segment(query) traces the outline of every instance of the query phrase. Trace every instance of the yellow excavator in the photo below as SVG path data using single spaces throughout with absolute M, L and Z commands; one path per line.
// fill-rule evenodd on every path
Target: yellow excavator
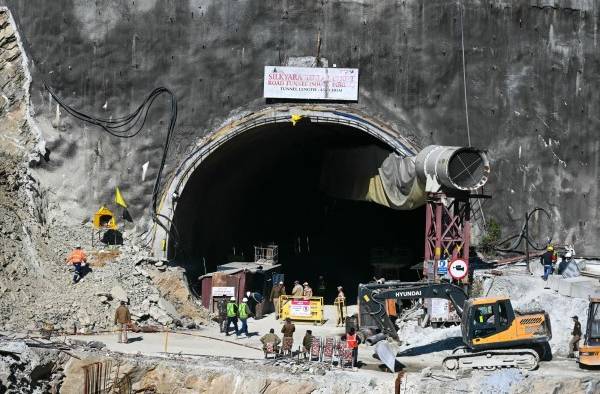
M 590 298 L 587 320 L 586 331 L 584 337 L 584 341 L 583 345 L 579 347 L 578 360 L 580 367 L 596 367 L 600 366 L 600 298 Z
M 480 298 L 470 299 L 462 288 L 449 283 L 415 282 L 395 282 L 359 284 L 359 302 L 365 306 L 371 316 L 385 335 L 399 341 L 395 326 L 386 312 L 385 305 L 387 300 L 395 299 L 400 305 L 402 300 L 411 299 L 440 298 L 449 300 L 461 318 L 462 339 L 465 346 L 455 349 L 452 354 L 444 358 L 443 366 L 446 370 L 469 369 L 480 369 L 491 370 L 506 367 L 530 370 L 537 368 L 539 361 L 551 358 L 551 351 L 548 342 L 552 336 L 549 315 L 543 311 L 537 311 L 524 314 L 514 311 L 510 299 L 506 297 Z

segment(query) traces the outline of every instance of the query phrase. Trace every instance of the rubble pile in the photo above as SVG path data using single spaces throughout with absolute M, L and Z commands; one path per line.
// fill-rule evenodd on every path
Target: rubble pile
M 88 230 L 85 226 L 75 229 L 54 226 L 44 240 L 50 253 L 48 259 L 39 263 L 44 266 L 41 275 L 29 275 L 25 272 L 9 277 L 10 281 L 1 286 L 4 296 L 0 298 L 0 309 L 11 312 L 0 316 L 0 329 L 18 331 L 28 330 L 37 331 L 45 324 L 52 324 L 57 331 L 88 333 L 94 331 L 111 330 L 113 323 L 114 311 L 121 300 L 129 303 L 132 319 L 142 325 L 182 326 L 190 329 L 207 322 L 211 316 L 194 301 L 188 289 L 183 269 L 149 258 L 147 253 L 126 239 L 125 244 L 105 251 L 101 250 L 90 254 L 87 272 L 78 284 L 72 284 L 72 275 L 65 261 L 66 256 L 75 243 L 82 241 Z M 169 279 L 171 285 L 180 287 L 179 293 L 184 295 L 177 298 L 167 291 L 161 292 L 160 282 Z M 81 242 L 86 250 L 86 242 Z M 94 261 L 102 261 L 97 266 Z M 19 267 L 27 267 L 20 262 Z
M 279 358 L 265 361 L 266 364 L 277 367 L 288 373 L 296 375 L 324 375 L 333 369 L 331 363 L 319 362 L 312 361 L 310 362 L 306 360 L 294 358 Z
M 38 393 L 58 392 L 63 375 L 62 365 L 66 360 L 69 357 L 55 349 L 35 348 L 28 347 L 25 342 L 17 341 L 0 340 L 0 392 L 5 393 L 21 393 L 25 392 Z

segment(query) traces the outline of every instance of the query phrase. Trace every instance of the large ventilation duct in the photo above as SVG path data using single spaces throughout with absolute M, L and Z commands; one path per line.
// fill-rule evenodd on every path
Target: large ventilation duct
M 422 182 L 435 182 L 447 188 L 465 191 L 469 191 L 478 189 L 486 183 L 489 175 L 490 170 L 489 161 L 485 152 L 474 148 L 441 146 L 442 145 L 429 145 L 415 156 L 415 167 L 417 175 Z
M 371 145 L 362 147 L 330 150 L 324 160 L 321 179 L 321 187 L 324 192 L 333 197 L 361 201 L 369 201 L 395 209 L 404 210 L 415 209 L 425 203 L 427 192 L 436 192 L 441 189 L 465 191 L 475 190 L 486 183 L 490 172 L 489 160 L 485 152 L 474 148 L 433 145 L 427 147 L 415 156 L 405 157 L 389 152 L 378 146 Z

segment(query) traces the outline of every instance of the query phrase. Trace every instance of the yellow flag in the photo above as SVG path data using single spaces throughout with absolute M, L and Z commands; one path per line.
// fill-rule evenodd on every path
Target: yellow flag
M 122 195 L 121 195 L 120 191 L 118 187 L 116 187 L 115 199 L 115 203 L 120 206 L 124 208 L 127 208 L 127 205 Z

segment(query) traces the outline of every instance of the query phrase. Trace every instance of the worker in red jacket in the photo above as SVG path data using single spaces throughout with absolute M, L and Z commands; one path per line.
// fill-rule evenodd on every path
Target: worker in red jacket
M 345 341 L 348 348 L 352 349 L 353 363 L 353 367 L 358 367 L 357 361 L 358 351 L 358 346 L 361 342 L 356 332 L 354 327 L 351 327 L 347 333 L 340 338 Z

